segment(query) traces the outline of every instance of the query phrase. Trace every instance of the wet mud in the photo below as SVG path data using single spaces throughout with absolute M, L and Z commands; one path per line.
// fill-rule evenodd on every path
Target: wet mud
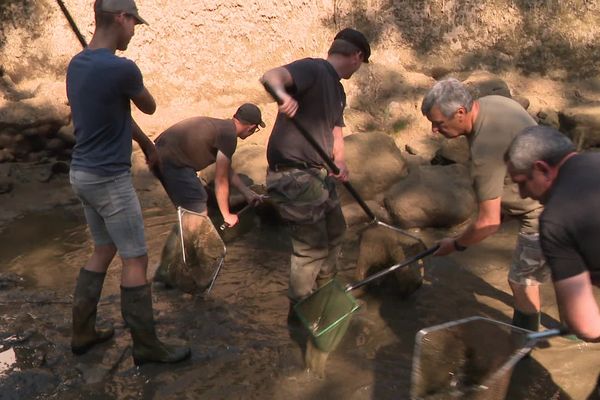
M 288 300 L 286 296 L 290 246 L 284 228 L 255 217 L 248 227 L 226 238 L 227 252 L 224 266 L 209 296 L 202 298 L 156 284 L 153 288 L 154 307 L 159 337 L 176 342 L 188 342 L 192 349 L 192 358 L 177 365 L 150 364 L 135 368 L 131 356 L 131 340 L 121 318 L 119 293 L 120 265 L 116 260 L 109 270 L 98 311 L 99 323 L 110 322 L 116 326 L 115 338 L 84 355 L 75 357 L 70 351 L 71 300 L 77 272 L 89 255 L 91 243 L 79 208 L 73 207 L 19 219 L 0 232 L 0 399 L 330 399 L 409 399 L 415 334 L 422 328 L 475 315 L 509 323 L 512 311 L 510 294 L 506 280 L 508 264 L 515 241 L 516 225 L 507 225 L 493 238 L 465 252 L 445 258 L 429 258 L 422 287 L 406 299 L 394 294 L 394 286 L 385 283 L 368 287 L 361 299 L 361 307 L 353 316 L 345 336 L 334 351 L 322 354 L 307 343 L 309 333 L 287 327 Z M 586 399 L 593 388 L 600 369 L 600 347 L 558 337 L 537 348 L 514 369 L 507 399 Z M 176 220 L 175 211 L 157 208 L 145 210 L 146 235 L 150 257 L 149 278 L 153 275 L 163 244 Z M 340 278 L 350 280 L 354 275 L 359 246 L 357 236 L 350 231 L 343 249 Z M 543 287 L 543 324 L 552 329 L 559 321 L 551 285 Z M 422 231 L 426 243 L 431 243 L 449 232 Z M 313 363 L 307 371 L 306 360 Z

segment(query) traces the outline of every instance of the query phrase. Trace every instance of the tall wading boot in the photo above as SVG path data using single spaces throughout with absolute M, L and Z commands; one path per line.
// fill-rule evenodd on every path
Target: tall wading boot
M 164 284 L 166 288 L 172 288 L 173 285 L 169 277 L 169 269 L 170 265 L 176 262 L 177 258 L 181 258 L 181 249 L 177 223 L 173 227 L 168 237 L 162 250 L 160 262 L 153 278 L 153 282 L 159 282 Z
M 90 348 L 96 344 L 109 340 L 114 334 L 114 330 L 112 327 L 104 329 L 96 328 L 96 323 L 97 305 L 100 298 L 104 280 L 106 274 L 86 270 L 82 268 L 78 277 L 74 294 L 72 317 L 72 333 L 71 348 L 73 353 L 79 355 L 86 353 Z
M 289 307 L 287 319 L 287 323 L 289 327 L 299 327 L 301 326 L 301 322 L 294 309 L 294 308 L 297 303 L 297 301 L 290 299 L 289 302 Z
M 540 322 L 540 312 L 531 314 L 524 313 L 516 309 L 514 309 L 513 317 L 512 321 L 512 325 L 531 331 L 536 332 L 539 330 Z
M 141 365 L 148 362 L 171 363 L 182 361 L 190 356 L 190 348 L 185 346 L 178 346 L 168 345 L 162 342 L 157 338 L 154 324 L 150 283 L 142 286 L 132 287 L 121 287 L 121 307 L 123 317 L 130 329 L 133 342 L 133 348 L 132 353 L 135 365 Z

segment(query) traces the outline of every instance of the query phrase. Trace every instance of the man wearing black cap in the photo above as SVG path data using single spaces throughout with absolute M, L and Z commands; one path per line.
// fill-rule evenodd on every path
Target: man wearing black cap
M 311 294 L 316 285 L 322 285 L 336 273 L 337 260 L 346 226 L 337 195 L 333 178 L 342 181 L 348 180 L 348 170 L 344 160 L 344 145 L 342 129 L 345 125 L 343 115 L 346 104 L 346 96 L 340 80 L 349 78 L 370 58 L 370 45 L 362 33 L 348 27 L 337 34 L 329 50 L 327 59 L 305 58 L 266 72 L 261 79 L 273 88 L 282 101 L 276 121 L 268 143 L 267 156 L 269 167 L 267 174 L 267 188 L 271 199 L 277 203 L 280 216 L 289 223 L 293 247 L 288 296 L 290 300 L 290 311 L 288 322 L 295 321 L 292 307 L 298 301 Z M 303 125 L 325 152 L 330 155 L 340 171 L 338 175 L 333 176 L 326 170 L 324 161 L 297 129 L 289 118 L 294 118 Z
M 159 135 L 155 142 L 161 163 L 160 171 L 154 170 L 174 205 L 190 212 L 185 214 L 182 224 L 183 232 L 196 232 L 198 225 L 207 219 L 196 215 L 207 216 L 207 194 L 201 182 L 196 173 L 214 163 L 216 164 L 215 181 L 216 200 L 224 221 L 229 227 L 238 224 L 238 216 L 230 212 L 229 203 L 230 184 L 240 191 L 251 205 L 260 202 L 262 198 L 246 186 L 231 167 L 231 159 L 237 147 L 237 138 L 244 140 L 265 126 L 259 109 L 255 104 L 246 103 L 239 107 L 231 119 L 219 119 L 207 117 L 195 117 L 184 120 L 172 126 Z M 167 268 L 171 261 L 164 258 L 173 253 L 170 248 L 177 243 L 177 233 L 175 229 L 168 238 L 163 251 L 163 258 L 155 275 L 155 281 L 161 281 L 168 284 L 173 284 L 168 279 Z

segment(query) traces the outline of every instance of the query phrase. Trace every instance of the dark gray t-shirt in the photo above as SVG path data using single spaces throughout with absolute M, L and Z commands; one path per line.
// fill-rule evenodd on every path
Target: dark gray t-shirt
M 550 191 L 540 218 L 540 240 L 545 259 L 550 267 L 554 281 L 562 280 L 589 271 L 595 285 L 600 285 L 600 212 L 598 212 L 598 202 L 600 195 L 600 154 L 594 153 L 584 153 L 570 158 L 562 165 Z
M 290 94 L 299 102 L 299 108 L 295 118 L 321 146 L 324 151 L 331 156 L 333 152 L 333 130 L 335 126 L 344 127 L 343 113 L 346 103 L 346 96 L 338 74 L 330 63 L 323 59 L 306 58 L 284 66 L 290 73 L 295 85 L 289 89 Z M 324 161 L 297 129 L 290 119 L 283 114 L 279 113 L 270 136 L 267 151 L 267 157 L 270 167 L 279 164 L 305 162 L 312 165 L 325 165 Z
M 237 145 L 237 137 L 234 123 L 232 119 L 219 119 L 207 117 L 194 117 L 179 122 L 166 130 L 155 140 L 158 152 L 162 160 L 179 167 L 189 167 L 199 171 L 216 162 L 217 151 L 220 151 L 231 160 Z
M 67 95 L 71 107 L 76 141 L 72 155 L 71 168 L 105 176 L 118 175 L 129 170 L 131 165 L 132 137 L 132 121 L 129 101 L 143 90 L 143 80 L 141 72 L 134 62 L 128 59 L 114 55 L 109 49 L 85 49 L 72 59 L 67 69 Z

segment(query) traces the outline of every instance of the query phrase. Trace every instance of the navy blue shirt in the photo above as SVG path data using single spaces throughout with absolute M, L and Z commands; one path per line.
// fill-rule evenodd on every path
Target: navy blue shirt
M 114 55 L 109 49 L 85 49 L 71 60 L 67 72 L 67 96 L 71 107 L 76 141 L 72 156 L 71 168 L 103 176 L 113 176 L 129 171 L 131 164 L 132 138 L 132 121 L 129 101 L 143 90 L 143 80 L 141 72 L 134 62 L 128 59 Z

